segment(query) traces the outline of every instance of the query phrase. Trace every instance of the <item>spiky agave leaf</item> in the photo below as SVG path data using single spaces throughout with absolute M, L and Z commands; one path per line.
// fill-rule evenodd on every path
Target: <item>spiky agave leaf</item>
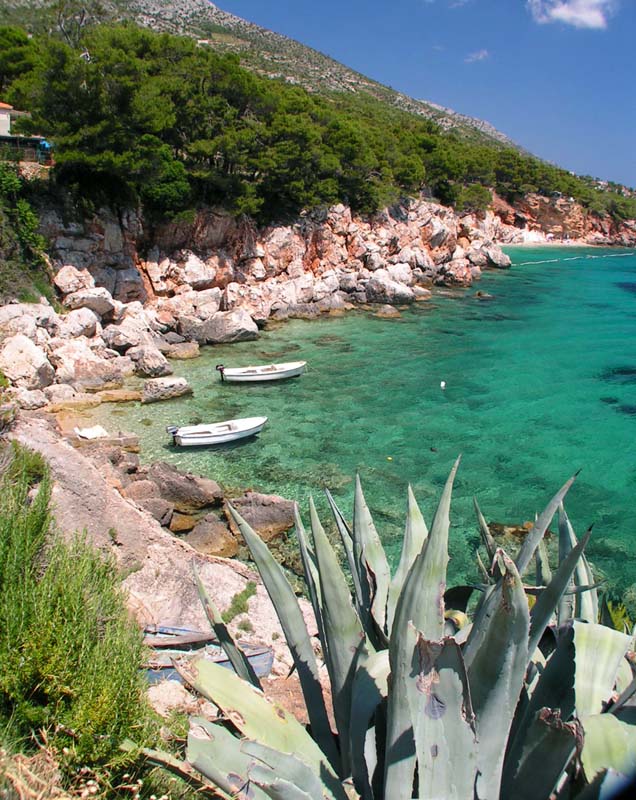
M 412 656 L 416 642 L 415 629 L 428 640 L 439 641 L 444 637 L 444 597 L 448 559 L 448 536 L 450 524 L 450 504 L 453 484 L 460 461 L 459 457 L 452 468 L 446 483 L 429 533 L 420 552 L 414 561 L 405 581 L 397 603 L 389 647 L 391 670 L 391 692 L 388 698 L 385 779 L 384 796 L 396 800 L 410 800 L 415 769 L 416 757 L 407 691 L 407 684 L 411 680 Z
M 497 548 L 496 543 L 491 533 L 485 518 L 482 513 L 476 498 L 473 498 L 473 505 L 478 521 L 481 537 L 490 561 L 493 559 Z
M 256 674 L 252 665 L 243 651 L 235 642 L 223 620 L 219 611 L 210 597 L 201 580 L 195 563 L 193 561 L 192 568 L 199 596 L 207 617 L 221 645 L 237 674 L 242 678 L 258 688 L 262 688 L 260 681 Z
M 347 800 L 346 794 L 339 781 L 329 774 L 317 775 L 301 760 L 291 753 L 281 752 L 254 741 L 244 740 L 241 745 L 242 751 L 252 762 L 248 775 L 255 782 L 270 796 L 290 797 L 287 783 L 304 793 L 306 797 L 318 800 L 329 798 L 333 800 Z M 283 794 L 272 794 L 272 787 L 277 792 L 283 789 Z M 260 763 L 255 765 L 254 758 Z
M 578 545 L 571 550 L 567 557 L 562 561 L 549 584 L 539 595 L 531 611 L 531 623 L 529 649 L 529 655 L 532 656 L 550 620 L 558 607 L 561 598 L 569 584 L 591 535 L 589 530 Z
M 369 606 L 378 631 L 382 634 L 386 634 L 387 599 L 391 577 L 388 561 L 376 529 L 362 490 L 359 475 L 356 475 L 356 480 L 353 515 L 353 533 L 354 555 L 357 560 L 364 601 Z
M 573 598 L 574 605 L 573 612 L 574 618 L 593 623 L 598 622 L 599 612 L 599 605 L 596 587 L 586 591 L 576 592 Z M 565 509 L 561 503 L 559 510 L 559 532 L 560 542 L 559 551 L 560 559 L 562 550 L 566 553 L 577 545 L 577 538 Z M 588 586 L 593 586 L 595 582 L 591 568 L 584 554 L 583 554 L 577 563 L 572 582 L 574 590 Z M 560 545 L 563 538 L 564 544 Z
M 506 758 L 501 791 L 501 797 L 509 797 L 518 800 L 532 800 L 551 797 L 564 772 L 579 746 L 582 739 L 582 729 L 577 720 L 567 723 L 562 720 L 559 712 L 544 707 L 534 718 L 528 732 L 519 759 L 513 762 L 512 758 Z
M 390 635 L 398 599 L 409 571 L 416 557 L 421 551 L 428 534 L 428 529 L 418 505 L 410 485 L 407 490 L 407 517 L 399 564 L 393 577 L 389 588 L 387 612 L 387 631 Z
M 370 727 L 374 714 L 388 695 L 388 679 L 390 668 L 387 649 L 369 654 L 364 648 L 359 654 L 352 690 L 350 737 L 351 771 L 354 783 L 363 800 L 373 800 L 372 781 L 378 762 L 376 747 L 371 748 L 371 754 L 367 750 L 370 729 L 374 740 L 376 739 L 376 731 Z
M 325 494 L 329 504 L 339 533 L 341 538 L 347 559 L 354 587 L 356 607 L 366 630 L 367 626 L 367 620 L 363 618 L 364 613 L 369 617 L 370 611 L 368 607 L 365 609 L 363 601 L 363 594 L 358 566 L 354 552 L 353 538 L 352 533 L 342 513 L 336 504 L 330 492 L 325 489 Z
M 268 701 L 261 692 L 228 670 L 200 656 L 185 666 L 178 665 L 178 670 L 184 680 L 221 709 L 223 713 L 245 738 L 253 739 L 281 752 L 294 753 L 318 775 L 325 772 L 337 779 L 336 774 L 324 753 L 294 716 L 275 703 Z
M 202 718 L 191 718 L 187 742 L 186 758 L 188 763 L 232 798 L 254 798 L 254 800 L 265 800 L 266 794 L 257 787 L 250 787 L 248 773 L 252 759 L 241 750 L 241 741 L 221 725 L 212 723 Z
M 335 769 L 339 770 L 340 762 L 330 726 L 318 674 L 317 663 L 301 610 L 296 597 L 282 569 L 262 540 L 239 514 L 230 505 L 230 511 L 249 548 L 276 611 L 297 669 L 313 733 L 317 742 Z
M 472 660 L 466 663 L 479 743 L 478 764 L 480 774 L 477 784 L 478 796 L 498 798 L 505 750 L 516 706 L 523 687 L 528 658 L 529 612 L 521 576 L 512 560 L 501 550 L 496 553 L 501 574 L 494 597 L 498 597 L 499 601 L 488 619 L 479 623 L 485 626 L 478 649 L 472 651 Z
M 581 721 L 584 729 L 584 741 L 581 756 L 581 761 L 587 780 L 592 781 L 597 774 L 603 770 L 610 768 L 625 775 L 633 775 L 636 770 L 636 725 L 632 725 L 622 721 L 610 714 L 597 714 L 589 716 L 584 716 Z
M 322 600 L 322 615 L 326 644 L 326 661 L 331 683 L 334 715 L 340 739 L 340 751 L 342 762 L 342 775 L 348 775 L 350 767 L 349 740 L 350 716 L 352 687 L 358 656 L 363 646 L 372 650 L 371 643 L 366 639 L 361 622 L 352 604 L 351 594 L 338 560 L 320 522 L 312 499 L 310 498 L 311 525 Z
M 444 798 L 448 800 L 464 800 L 473 796 L 477 773 L 477 742 L 467 677 L 459 645 L 450 637 L 438 642 L 428 641 L 419 634 L 413 656 L 413 677 L 407 686 L 409 704 L 417 755 L 418 768 L 419 798 Z

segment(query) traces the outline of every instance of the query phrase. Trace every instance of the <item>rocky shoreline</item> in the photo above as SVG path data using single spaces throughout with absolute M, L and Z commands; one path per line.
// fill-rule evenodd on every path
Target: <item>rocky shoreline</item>
M 355 218 L 344 205 L 304 216 L 291 225 L 257 229 L 251 223 L 208 209 L 189 219 L 150 230 L 135 213 L 103 211 L 90 220 L 65 222 L 56 208 L 42 212 L 42 232 L 50 243 L 50 268 L 60 304 L 11 302 L 0 308 L 0 367 L 8 385 L 4 388 L 5 416 L 17 415 L 8 435 L 43 454 L 52 468 L 54 514 L 61 531 L 86 530 L 95 544 L 117 558 L 132 607 L 141 623 L 206 626 L 190 571 L 194 559 L 221 608 L 256 575 L 233 558 L 242 544 L 225 511 L 228 499 L 215 481 L 181 473 L 166 464 L 140 465 L 134 436 L 96 444 L 78 440 L 68 419 L 77 410 L 104 402 L 136 401 L 151 403 L 191 392 L 186 380 L 173 376 L 173 361 L 198 357 L 200 346 L 254 339 L 268 322 L 371 307 L 391 315 L 397 307 L 428 300 L 437 286 L 470 286 L 486 268 L 508 268 L 511 262 L 498 245 L 531 240 L 538 234 L 502 213 L 459 217 L 449 209 L 424 200 L 412 200 L 368 219 Z M 294 518 L 290 500 L 248 492 L 231 501 L 265 540 L 284 540 Z M 261 584 L 249 604 L 249 616 L 261 642 L 283 641 L 275 616 Z M 290 664 L 284 645 L 276 646 L 277 668 L 282 674 Z M 131 375 L 145 379 L 142 391 L 131 391 L 124 386 Z M 588 230 L 586 242 L 602 243 L 603 233 Z

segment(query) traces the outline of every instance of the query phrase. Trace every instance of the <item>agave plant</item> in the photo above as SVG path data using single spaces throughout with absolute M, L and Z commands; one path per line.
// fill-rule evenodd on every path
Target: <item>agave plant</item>
M 263 695 L 244 655 L 231 640 L 211 599 L 199 581 L 199 590 L 211 622 L 235 666 L 236 674 L 202 659 L 181 670 L 185 680 L 221 709 L 222 719 L 216 723 L 192 718 L 185 762 L 154 752 L 147 755 L 190 777 L 197 774 L 222 797 L 308 800 L 359 798 L 366 800 L 544 798 L 598 797 L 614 773 L 636 768 L 636 725 L 626 706 L 636 687 L 627 656 L 633 637 L 597 623 L 598 597 L 584 552 L 590 531 L 578 542 L 561 503 L 574 479 L 567 482 L 538 517 L 514 559 L 496 546 L 477 504 L 477 516 L 490 563 L 481 586 L 446 589 L 450 500 L 459 459 L 452 468 L 429 531 L 409 486 L 402 554 L 393 576 L 358 480 L 351 527 L 327 492 L 348 565 L 348 579 L 310 500 L 311 537 L 296 513 L 296 531 L 330 685 L 335 726 L 331 725 L 312 644 L 293 590 L 265 544 L 235 510 L 231 511 L 251 552 L 281 622 L 301 684 L 310 723 L 307 728 Z M 544 533 L 559 511 L 559 565 L 552 574 L 543 545 Z M 526 587 L 523 577 L 535 563 L 537 584 Z M 480 594 L 469 613 L 468 601 L 473 592 Z

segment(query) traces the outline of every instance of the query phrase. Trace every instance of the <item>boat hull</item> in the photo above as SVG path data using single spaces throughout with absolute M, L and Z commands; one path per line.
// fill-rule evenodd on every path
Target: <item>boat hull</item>
M 221 370 L 222 378 L 225 382 L 242 383 L 272 381 L 287 379 L 301 375 L 304 371 L 306 366 L 306 362 L 303 361 L 299 362 L 291 362 L 280 364 L 272 364 L 257 366 L 253 366 L 242 368 L 224 368 Z
M 174 445 L 185 447 L 190 446 L 207 446 L 227 443 L 256 435 L 261 431 L 267 421 L 267 417 L 250 418 L 231 420 L 207 426 L 203 425 L 178 428 L 173 434 Z

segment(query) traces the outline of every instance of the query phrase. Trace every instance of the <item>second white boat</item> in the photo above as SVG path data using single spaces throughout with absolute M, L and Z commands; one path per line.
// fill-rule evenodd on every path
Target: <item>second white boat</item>
M 297 376 L 304 372 L 307 361 L 296 361 L 294 362 L 275 363 L 271 364 L 232 368 L 227 368 L 222 364 L 216 365 L 216 370 L 220 372 L 222 381 L 231 382 L 250 382 L 280 380 Z
M 260 432 L 267 421 L 267 417 L 241 418 L 214 423 L 180 427 L 170 426 L 166 427 L 167 432 L 172 435 L 174 444 L 178 446 L 193 446 L 221 444 L 255 435 Z

